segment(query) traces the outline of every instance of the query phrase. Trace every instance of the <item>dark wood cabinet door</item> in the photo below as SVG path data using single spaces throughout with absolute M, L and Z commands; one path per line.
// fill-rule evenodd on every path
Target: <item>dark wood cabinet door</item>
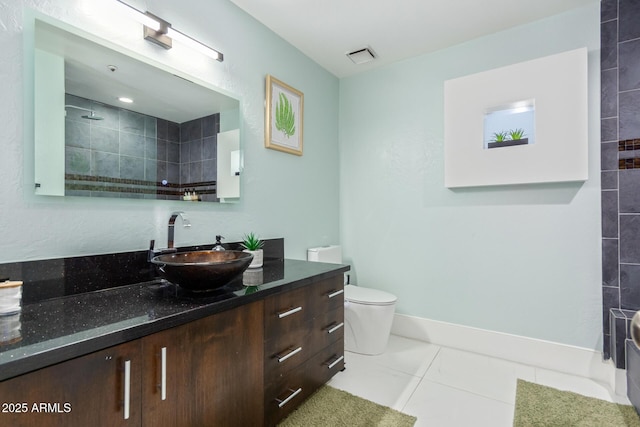
M 142 390 L 143 426 L 154 427 L 168 427 L 187 426 L 191 418 L 191 414 L 194 410 L 194 400 L 191 394 L 191 359 L 192 349 L 190 331 L 190 323 L 182 326 L 174 328 L 142 338 L 142 357 L 144 361 L 142 376 Z
M 0 426 L 22 427 L 61 426 L 67 427 L 134 426 L 141 426 L 140 395 L 141 384 L 140 341 L 133 341 L 77 358 L 8 380 L 0 382 L 0 403 L 5 406 L 0 409 Z

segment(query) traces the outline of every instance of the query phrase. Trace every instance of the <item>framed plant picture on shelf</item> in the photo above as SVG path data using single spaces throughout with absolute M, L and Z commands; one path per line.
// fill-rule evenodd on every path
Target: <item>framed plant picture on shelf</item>
M 303 112 L 304 94 L 270 75 L 266 76 L 266 104 L 265 127 L 265 147 L 301 156 L 303 153 Z

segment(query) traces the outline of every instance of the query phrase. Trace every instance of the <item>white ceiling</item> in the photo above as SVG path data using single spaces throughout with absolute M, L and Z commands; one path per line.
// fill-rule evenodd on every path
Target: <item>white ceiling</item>
M 338 77 L 344 77 L 397 61 L 444 48 L 485 35 L 537 20 L 575 8 L 595 3 L 600 0 L 398 0 L 392 1 L 352 0 L 230 0 L 326 69 Z M 356 65 L 345 54 L 367 46 L 371 47 L 378 57 L 374 62 Z

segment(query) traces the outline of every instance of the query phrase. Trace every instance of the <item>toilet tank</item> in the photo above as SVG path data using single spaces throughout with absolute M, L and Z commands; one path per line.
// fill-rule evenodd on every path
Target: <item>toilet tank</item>
M 341 246 L 337 245 L 332 245 L 330 246 L 326 246 L 311 248 L 307 249 L 307 260 L 309 261 L 342 264 L 342 257 Z

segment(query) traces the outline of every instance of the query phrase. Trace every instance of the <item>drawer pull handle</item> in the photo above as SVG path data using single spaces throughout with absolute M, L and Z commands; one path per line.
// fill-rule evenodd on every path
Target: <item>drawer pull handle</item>
M 298 388 L 297 390 L 288 389 L 292 392 L 286 399 L 282 400 L 278 399 L 275 400 L 280 403 L 278 403 L 278 407 L 281 408 L 285 405 L 296 396 L 300 393 L 302 392 L 302 388 Z
M 344 289 L 340 289 L 340 290 L 333 292 L 329 294 L 328 293 L 328 298 L 332 298 L 339 295 L 344 293 Z
M 126 359 L 124 366 L 124 412 L 123 416 L 125 420 L 128 420 L 130 416 L 130 390 L 131 368 L 131 361 Z
M 297 307 L 284 312 L 278 314 L 278 318 L 283 318 L 298 312 L 301 311 L 302 311 L 302 306 L 299 306 Z
M 299 347 L 291 351 L 284 356 L 280 357 L 278 357 L 278 362 L 281 363 L 283 362 L 294 355 L 298 353 L 302 350 L 302 347 Z
M 327 332 L 330 334 L 338 330 L 344 326 L 344 322 L 342 322 L 330 328 L 327 328 Z
M 334 361 L 328 365 L 328 369 L 332 369 L 333 367 L 344 359 L 344 356 L 342 355 L 339 357 Z
M 167 353 L 167 349 L 166 347 L 162 347 L 161 352 L 161 400 L 166 400 L 166 371 Z

